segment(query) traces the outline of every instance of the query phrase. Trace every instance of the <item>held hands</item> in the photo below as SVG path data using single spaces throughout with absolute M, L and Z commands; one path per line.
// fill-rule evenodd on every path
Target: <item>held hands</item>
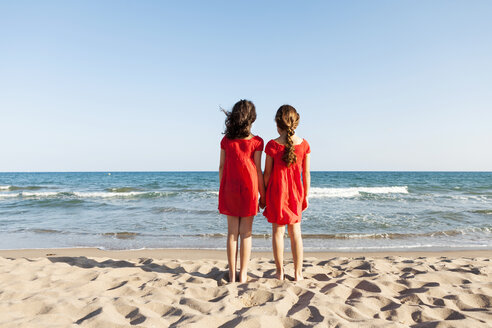
M 262 209 L 264 209 L 266 205 L 266 202 L 264 198 L 262 197 L 260 197 L 259 202 L 259 207 Z

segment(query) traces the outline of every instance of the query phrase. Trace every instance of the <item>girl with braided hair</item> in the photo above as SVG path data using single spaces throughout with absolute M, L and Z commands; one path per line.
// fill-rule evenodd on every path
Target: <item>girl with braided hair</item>
M 275 117 L 279 137 L 268 142 L 265 148 L 266 158 L 264 176 L 264 181 L 266 188 L 266 207 L 263 214 L 272 225 L 272 237 L 273 250 L 276 266 L 276 278 L 284 280 L 283 260 L 285 225 L 287 226 L 290 239 L 295 271 L 294 276 L 295 281 L 302 280 L 303 245 L 300 226 L 302 213 L 308 206 L 307 198 L 310 186 L 310 146 L 306 140 L 299 137 L 294 133 L 300 118 L 295 108 L 289 105 L 283 105 L 278 110 Z
M 220 143 L 221 147 L 219 171 L 220 186 L 219 193 L 219 212 L 227 216 L 228 227 L 227 244 L 227 253 L 229 268 L 229 282 L 236 282 L 236 270 L 238 237 L 241 241 L 240 254 L 240 267 L 239 282 L 247 282 L 247 267 L 251 252 L 252 227 L 253 219 L 258 211 L 259 203 L 264 207 L 265 192 L 263 176 L 261 169 L 261 157 L 263 149 L 263 140 L 259 137 L 251 134 L 251 127 L 256 118 L 255 106 L 250 100 L 239 100 L 230 112 L 226 112 L 225 135 Z M 260 192 L 260 201 L 257 197 Z

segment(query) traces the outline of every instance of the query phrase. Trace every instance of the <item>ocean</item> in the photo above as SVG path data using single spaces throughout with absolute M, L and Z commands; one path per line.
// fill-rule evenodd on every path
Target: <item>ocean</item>
M 84 247 L 98 247 L 104 249 L 183 248 L 225 249 L 227 219 L 217 211 L 219 182 L 217 172 L 83 172 L 79 173 L 0 173 L 0 249 Z M 309 208 L 304 212 L 302 224 L 305 251 L 358 251 L 492 249 L 492 172 L 312 172 L 312 185 Z M 260 212 L 253 223 L 253 250 L 271 250 L 271 226 Z

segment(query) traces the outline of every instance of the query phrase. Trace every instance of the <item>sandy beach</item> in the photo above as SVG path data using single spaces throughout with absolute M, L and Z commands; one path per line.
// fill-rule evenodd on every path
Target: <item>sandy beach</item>
M 270 327 L 488 327 L 492 326 L 492 278 L 491 251 L 378 253 L 306 253 L 304 267 L 305 281 L 291 282 L 293 267 L 288 258 L 286 267 L 287 281 L 273 279 L 274 265 L 270 252 L 254 252 L 250 265 L 248 283 L 227 284 L 225 251 L 159 249 L 155 250 L 110 251 L 88 248 L 69 249 L 0 250 L 0 327 L 66 327 L 71 326 L 98 327 Z

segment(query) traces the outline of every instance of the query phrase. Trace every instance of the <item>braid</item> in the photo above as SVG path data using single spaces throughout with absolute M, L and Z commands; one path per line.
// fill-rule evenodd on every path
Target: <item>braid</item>
M 295 109 L 295 108 L 289 105 L 283 105 L 277 111 L 275 120 L 279 128 L 287 132 L 285 151 L 281 159 L 289 166 L 297 161 L 297 157 L 295 153 L 295 149 L 292 138 L 298 125 L 299 121 L 299 115 Z
M 285 151 L 282 157 L 284 161 L 289 167 L 289 165 L 294 163 L 297 161 L 297 157 L 295 153 L 295 148 L 293 142 L 292 136 L 293 136 L 295 132 L 293 128 L 288 126 L 287 131 L 287 138 L 286 142 Z

